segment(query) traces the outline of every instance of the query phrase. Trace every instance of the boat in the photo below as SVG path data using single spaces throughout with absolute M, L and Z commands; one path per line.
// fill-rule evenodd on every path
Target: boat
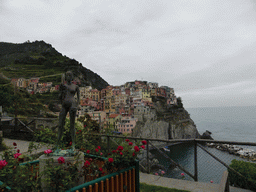
M 170 152 L 170 149 L 169 151 L 168 146 L 166 146 L 162 149 L 165 151 Z

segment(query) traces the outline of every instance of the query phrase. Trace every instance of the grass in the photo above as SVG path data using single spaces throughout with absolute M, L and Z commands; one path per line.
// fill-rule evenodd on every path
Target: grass
M 181 190 L 173 188 L 161 187 L 162 186 L 149 185 L 144 183 L 140 183 L 140 192 L 150 192 L 148 191 L 153 192 L 190 192 L 186 190 Z

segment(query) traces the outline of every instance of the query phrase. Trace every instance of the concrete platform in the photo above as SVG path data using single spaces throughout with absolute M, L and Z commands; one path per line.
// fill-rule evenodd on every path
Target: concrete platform
M 217 192 L 218 186 L 217 184 L 209 183 L 197 182 L 184 180 L 178 179 L 168 178 L 161 176 L 156 176 L 156 175 L 141 173 L 140 171 L 140 183 L 147 183 L 145 184 L 160 186 L 165 187 L 178 189 L 182 190 L 186 190 L 192 192 Z M 230 186 L 230 192 L 252 192 L 252 191 L 239 188 L 233 187 Z

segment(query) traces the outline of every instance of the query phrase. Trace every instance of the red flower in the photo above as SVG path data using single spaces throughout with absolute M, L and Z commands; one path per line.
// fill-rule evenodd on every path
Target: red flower
M 13 146 L 17 146 L 16 142 L 13 142 Z
M 64 164 L 65 163 L 65 159 L 62 157 L 60 157 L 57 159 L 59 164 Z
M 132 156 L 135 156 L 135 153 L 133 152 Z
M 85 161 L 84 166 L 87 167 L 91 164 L 90 163 L 87 159 L 87 161 Z
M 80 129 L 79 132 L 82 132 Z
M 90 150 L 87 150 L 86 153 L 89 154 L 90 152 Z
M 111 163 L 114 161 L 113 158 L 109 158 L 108 161 Z
M 138 146 L 135 146 L 134 149 L 136 152 L 139 152 L 140 150 Z
M 127 139 L 124 141 L 128 142 L 131 140 Z
M 101 147 L 100 146 L 97 147 L 100 151 Z
M 147 141 L 145 140 L 143 140 L 141 141 L 143 145 L 146 145 L 147 143 Z
M 116 150 L 113 150 L 112 153 L 116 153 Z
M 76 132 L 76 134 L 79 134 L 79 132 Z
M 121 151 L 120 153 L 121 157 L 123 154 Z
M 86 125 L 83 126 L 86 127 Z
M 15 155 L 14 153 L 14 158 L 18 158 L 21 154 L 20 153 L 16 153 Z
M 50 149 L 44 151 L 45 154 L 49 154 L 52 153 L 52 150 Z
M 19 151 L 21 150 L 17 149 L 17 153 L 21 152 Z
M 123 146 L 118 146 L 117 150 L 122 151 L 123 150 Z
M 72 142 L 70 142 L 69 144 L 71 147 L 72 143 Z
M 134 144 L 131 142 L 129 142 L 129 145 L 132 146 Z
M 97 152 L 100 150 L 97 148 L 94 150 Z
M 100 166 L 99 171 L 101 171 L 102 173 L 103 170 L 102 166 L 101 168 Z
M 1 160 L 0 163 L 0 169 L 1 169 L 7 165 L 9 163 L 5 161 L 7 160 Z
M 145 146 L 143 145 L 140 147 L 143 149 L 145 149 Z

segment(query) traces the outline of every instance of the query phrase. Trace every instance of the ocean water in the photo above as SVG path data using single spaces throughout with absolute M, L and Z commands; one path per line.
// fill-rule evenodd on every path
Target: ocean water
M 230 107 L 208 108 L 192 108 L 186 109 L 195 123 L 200 134 L 208 130 L 212 132 L 212 137 L 216 140 L 230 141 L 249 142 L 256 142 L 256 106 L 251 106 L 249 107 Z M 219 183 L 224 170 L 228 169 L 201 149 L 197 147 L 198 159 L 198 178 L 200 182 L 210 182 L 211 180 L 215 183 Z M 165 152 L 169 157 L 181 165 L 192 174 L 194 174 L 194 147 L 187 144 L 178 145 L 169 147 L 170 152 Z M 154 150 L 152 152 L 159 161 L 160 164 L 164 165 L 166 173 L 166 177 L 182 179 L 181 175 L 182 171 L 178 168 L 172 168 L 170 165 L 170 161 L 162 156 L 158 151 Z M 233 159 L 248 161 L 246 159 L 212 148 L 206 147 L 210 152 L 229 165 Z M 191 178 L 185 174 L 185 180 L 194 180 Z M 255 147 L 247 146 L 242 146 L 245 148 L 256 149 Z
M 247 106 L 245 107 L 223 107 L 201 108 L 190 108 L 186 109 L 190 115 L 191 118 L 195 123 L 200 134 L 208 130 L 212 132 L 212 137 L 216 140 L 232 141 L 247 142 L 256 142 L 256 106 Z

